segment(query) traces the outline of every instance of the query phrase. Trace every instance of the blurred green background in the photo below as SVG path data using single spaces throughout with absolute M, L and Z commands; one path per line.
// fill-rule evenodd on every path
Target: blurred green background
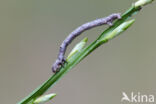
M 54 62 L 58 54 L 59 46 L 64 39 L 70 32 L 83 23 L 99 18 L 107 16 L 112 13 L 117 12 L 123 12 L 130 7 L 130 5 L 136 0 L 60 0 L 1 0 L 0 3 L 0 73 L 0 104 L 15 104 L 34 90 L 37 86 L 41 84 L 52 75 L 51 68 L 52 63 Z M 155 31 L 156 21 L 155 22 L 156 14 L 155 2 L 152 4 L 147 6 L 135 17 L 136 21 L 134 25 L 120 36 L 97 49 L 90 55 L 68 73 L 51 89 L 47 93 L 55 92 L 57 95 L 53 100 L 46 104 L 99 104 L 121 104 L 122 91 L 129 93 L 133 91 L 137 93 L 140 92 L 143 94 L 152 94 L 156 95 L 156 85 L 155 81 L 156 77 L 156 46 L 155 48 L 156 40 L 156 35 Z M 102 26 L 83 33 L 83 35 L 77 38 L 68 49 L 68 53 L 74 45 L 84 37 L 88 36 L 90 44 L 107 26 Z

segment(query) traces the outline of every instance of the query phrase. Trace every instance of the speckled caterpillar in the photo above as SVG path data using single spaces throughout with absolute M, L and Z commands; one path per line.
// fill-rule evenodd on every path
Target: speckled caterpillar
M 112 26 L 112 22 L 116 19 L 120 19 L 121 18 L 120 13 L 115 13 L 113 14 L 112 14 L 107 17 L 102 18 L 94 20 L 95 21 L 88 22 L 75 29 L 74 31 L 70 33 L 68 37 L 64 40 L 60 47 L 60 48 L 57 60 L 55 62 L 52 67 L 52 71 L 55 73 L 59 71 L 61 66 L 63 66 L 66 61 L 64 57 L 65 52 L 68 45 L 78 36 L 83 32 L 97 26 L 101 26 L 102 25 L 107 24 L 111 26 Z

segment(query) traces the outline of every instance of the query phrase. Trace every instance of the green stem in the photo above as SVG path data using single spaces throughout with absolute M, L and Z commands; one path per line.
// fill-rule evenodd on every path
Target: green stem
M 141 7 L 140 6 L 138 7 L 134 7 L 133 5 L 123 14 L 121 19 L 116 21 L 112 27 L 110 27 L 101 34 L 97 39 L 98 40 L 96 40 L 87 47 L 84 49 L 79 53 L 74 56 L 74 58 L 73 58 L 67 63 L 66 63 L 64 67 L 62 67 L 60 71 L 53 75 L 44 83 L 35 90 L 28 96 L 20 102 L 17 104 L 33 104 L 34 100 L 42 95 L 51 87 L 61 78 L 62 78 L 63 75 L 71 69 L 83 59 L 87 56 L 93 51 L 101 45 L 105 43 L 106 42 L 108 41 L 103 42 L 97 41 L 99 40 L 106 36 L 107 35 L 121 24 L 124 22 L 130 17 L 134 14 L 138 12 L 139 11 Z

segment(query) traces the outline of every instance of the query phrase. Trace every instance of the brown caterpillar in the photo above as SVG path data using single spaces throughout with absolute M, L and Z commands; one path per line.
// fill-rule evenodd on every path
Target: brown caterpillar
M 64 55 L 66 51 L 67 46 L 78 36 L 83 32 L 90 29 L 94 27 L 100 26 L 106 24 L 110 25 L 111 26 L 112 26 L 112 22 L 116 19 L 120 19 L 121 18 L 120 13 L 116 13 L 112 14 L 107 17 L 102 18 L 94 20 L 90 22 L 88 22 L 82 25 L 77 28 L 72 32 L 70 33 L 68 37 L 64 40 L 60 47 L 60 48 L 57 60 L 55 62 L 52 67 L 52 71 L 55 73 L 59 71 L 62 66 L 63 66 L 66 61 L 64 57 Z

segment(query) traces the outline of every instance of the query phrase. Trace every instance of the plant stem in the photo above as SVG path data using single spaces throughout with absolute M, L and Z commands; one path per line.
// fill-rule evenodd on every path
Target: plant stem
M 107 42 L 108 40 L 101 42 L 102 41 L 98 41 L 106 36 L 120 25 L 126 21 L 130 17 L 134 14 L 136 14 L 141 8 L 141 6 L 136 7 L 133 5 L 123 14 L 121 19 L 116 21 L 112 27 L 110 27 L 103 32 L 96 40 L 87 47 L 84 49 L 79 53 L 74 56 L 74 58 L 71 58 L 68 63 L 66 63 L 64 67 L 62 67 L 60 71 L 53 75 L 44 83 L 35 90 L 28 96 L 17 104 L 33 104 L 34 100 L 42 95 L 51 87 L 61 78 L 62 78 L 62 76 L 76 65 L 83 59 L 87 56 L 93 51 L 101 45 Z

